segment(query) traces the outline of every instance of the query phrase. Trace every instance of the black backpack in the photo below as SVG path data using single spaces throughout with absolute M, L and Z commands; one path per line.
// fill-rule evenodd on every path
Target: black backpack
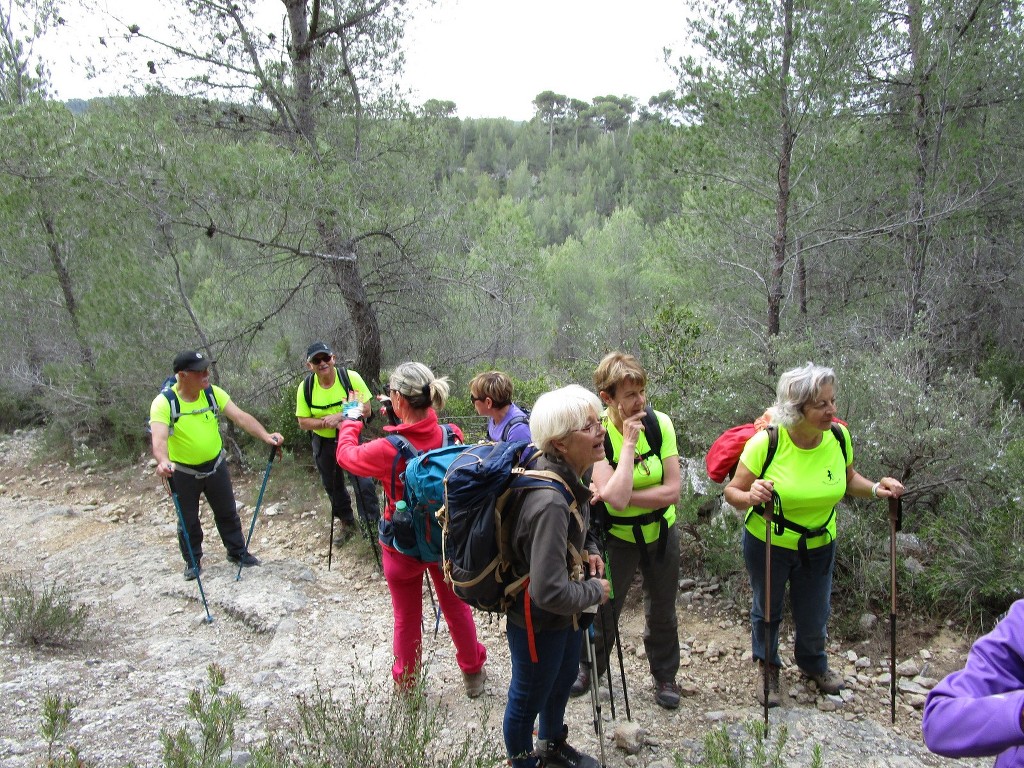
M 170 420 L 168 436 L 173 435 L 175 422 L 181 417 L 180 402 L 176 393 L 172 388 L 177 379 L 174 374 L 165 379 L 161 386 L 160 395 L 164 396 L 168 401 L 170 409 Z M 212 412 L 215 418 L 219 417 L 220 409 L 211 384 L 203 390 L 207 403 L 207 407 L 191 412 L 186 415 L 196 415 L 208 412 Z M 147 433 L 151 433 L 151 429 L 147 423 Z
M 509 435 L 512 429 L 516 426 L 522 424 L 529 424 L 530 413 L 529 409 L 520 407 L 524 415 L 517 416 L 511 419 L 503 428 L 501 436 L 501 441 L 504 442 L 508 441 Z
M 348 398 L 348 394 L 352 391 L 352 387 L 348 372 L 344 366 L 335 364 L 335 368 L 344 391 L 344 396 L 343 400 L 325 405 L 314 406 L 319 410 L 325 410 L 342 404 L 346 402 Z M 314 407 L 312 403 L 312 397 L 314 377 L 317 375 L 311 370 L 306 376 L 303 383 L 303 389 L 304 399 L 311 412 Z

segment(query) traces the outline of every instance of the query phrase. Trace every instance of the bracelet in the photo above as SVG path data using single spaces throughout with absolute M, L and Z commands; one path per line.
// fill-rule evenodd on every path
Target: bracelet
M 874 498 L 878 498 L 877 491 L 881 484 L 880 481 L 874 483 L 871 488 L 871 496 Z

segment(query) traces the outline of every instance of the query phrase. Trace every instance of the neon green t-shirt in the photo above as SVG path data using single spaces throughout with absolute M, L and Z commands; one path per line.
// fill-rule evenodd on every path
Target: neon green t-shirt
M 344 404 L 348 399 L 348 394 L 344 389 L 340 376 L 335 372 L 335 383 L 326 390 L 320 384 L 318 378 L 314 373 L 311 396 L 312 408 L 306 403 L 304 392 L 304 379 L 299 384 L 296 395 L 296 416 L 302 418 L 310 417 L 321 418 L 327 415 L 340 412 Z M 346 370 L 353 389 L 357 394 L 357 400 L 365 403 L 372 398 L 371 392 L 360 375 L 351 369 Z M 337 436 L 337 430 L 333 428 L 312 430 L 316 434 L 329 440 Z
M 217 458 L 223 448 L 218 419 L 210 409 L 205 393 L 201 391 L 195 401 L 189 402 L 182 398 L 176 383 L 171 389 L 178 395 L 179 407 L 179 418 L 173 426 L 173 432 L 168 439 L 168 457 L 170 461 L 191 465 L 199 465 Z M 158 394 L 151 404 L 150 422 L 170 425 L 170 403 L 163 394 Z M 217 385 L 211 385 L 219 408 L 223 412 L 231 397 Z
M 825 432 L 819 445 L 811 449 L 799 449 L 792 441 L 786 429 L 780 426 L 777 450 L 765 475 L 765 479 L 771 480 L 779 497 L 785 519 L 811 530 L 818 529 L 827 523 L 827 534 L 805 540 L 808 548 L 826 546 L 834 540 L 836 533 L 836 516 L 831 513 L 846 492 L 846 468 L 853 463 L 852 441 L 846 426 L 839 425 L 847 446 L 847 458 L 844 464 L 842 449 L 830 430 Z M 742 452 L 739 461 L 757 477 L 760 473 L 767 453 L 768 431 L 762 430 L 749 439 Z M 800 534 L 786 528 L 780 537 L 773 527 L 771 544 L 797 550 Z M 765 523 L 761 516 L 747 514 L 746 529 L 762 542 L 765 538 Z
M 662 441 L 660 455 L 647 456 L 642 462 L 634 462 L 633 477 L 633 490 L 639 490 L 659 485 L 663 482 L 664 471 L 663 460 L 678 455 L 676 435 L 671 420 L 665 413 L 654 411 L 661 429 Z M 613 450 L 612 460 L 616 465 L 620 463 L 623 439 L 621 433 L 613 424 L 605 410 L 601 417 L 608 434 Z M 631 526 L 616 523 L 611 526 L 610 533 L 620 539 L 635 543 L 635 537 Z M 651 543 L 658 540 L 661 528 L 659 522 L 652 522 L 642 527 L 645 543 Z M 638 516 L 647 514 L 653 510 L 629 505 L 625 510 L 613 510 L 617 516 Z M 645 434 L 642 430 L 636 445 L 636 456 L 642 456 L 651 450 Z M 676 520 L 676 508 L 672 504 L 663 515 L 670 527 Z

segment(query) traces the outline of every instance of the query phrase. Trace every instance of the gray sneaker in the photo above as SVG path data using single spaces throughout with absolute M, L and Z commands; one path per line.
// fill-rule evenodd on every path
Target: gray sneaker
M 485 684 L 487 680 L 487 674 L 486 669 L 482 667 L 477 673 L 469 673 L 463 672 L 463 676 L 466 693 L 469 698 L 476 698 L 482 695 L 485 691 Z
M 201 573 L 201 565 L 194 568 L 191 566 L 186 566 L 184 570 L 184 581 L 192 581 L 196 580 Z
M 666 709 L 675 709 L 679 706 L 681 690 L 675 681 L 662 681 L 656 682 L 655 691 L 655 700 L 658 705 Z

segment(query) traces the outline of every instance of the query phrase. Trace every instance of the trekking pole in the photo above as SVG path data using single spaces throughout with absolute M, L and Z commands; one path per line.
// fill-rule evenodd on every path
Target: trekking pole
M 602 533 L 600 537 L 606 569 L 605 578 L 609 581 L 610 589 L 609 599 L 607 604 L 611 613 L 614 643 L 616 647 L 623 693 L 623 700 L 626 712 L 627 721 L 632 723 L 627 687 L 618 617 L 614 608 L 614 589 L 607 546 L 607 532 L 603 525 L 600 529 Z M 612 675 L 609 652 L 606 644 L 606 657 L 608 665 L 609 690 L 611 698 L 611 685 Z M 603 639 L 607 637 L 603 632 Z
M 602 637 L 608 680 L 608 684 L 612 721 L 617 719 L 613 688 L 612 684 L 613 678 L 613 672 L 611 666 L 611 658 L 609 646 L 610 645 L 606 622 L 607 604 L 599 606 L 597 615 L 597 619 L 600 623 L 600 629 Z M 591 674 L 596 674 L 596 668 L 591 670 Z
M 605 749 L 603 735 L 603 722 L 597 675 L 597 658 L 594 634 L 594 627 L 591 623 L 586 632 L 587 641 L 586 645 L 588 660 L 592 670 L 590 678 L 590 683 L 595 732 L 599 741 L 602 768 L 606 767 Z
M 178 497 L 173 484 L 172 478 L 167 478 L 167 483 L 177 515 L 180 528 L 183 535 L 191 564 L 194 573 L 206 614 L 204 621 L 206 623 L 213 623 L 213 618 L 210 613 L 204 590 L 201 581 L 199 564 L 195 558 L 193 549 L 191 545 L 190 540 Z
M 333 508 L 333 503 L 336 490 L 338 472 L 341 471 L 335 460 L 334 471 L 332 475 L 332 484 L 331 503 L 332 507 L 330 517 L 329 549 L 328 556 L 328 570 L 331 570 L 333 550 L 335 518 Z
M 773 489 L 771 501 L 764 507 L 766 527 L 765 548 L 765 577 L 764 600 L 765 607 L 764 654 L 762 674 L 763 678 L 763 716 L 766 738 L 769 734 L 769 724 L 770 662 L 768 658 L 772 655 L 770 645 L 771 631 L 771 528 L 774 514 L 776 494 Z
M 894 726 L 896 719 L 896 668 L 897 582 L 896 559 L 896 533 L 902 529 L 902 499 L 890 497 L 888 501 L 890 529 L 890 579 L 891 585 L 890 628 L 890 700 L 891 722 Z
M 436 639 L 439 629 L 439 624 L 441 613 L 440 607 L 435 599 L 429 575 L 427 575 L 425 579 L 426 584 L 431 603 L 432 609 L 435 615 L 435 621 L 434 636 Z
M 267 464 L 248 533 L 245 543 L 245 552 L 248 552 L 249 545 L 252 537 L 258 514 L 261 505 L 265 490 L 278 446 L 274 443 L 271 447 Z M 241 576 L 242 564 L 240 561 L 236 577 L 236 581 L 240 580 Z

